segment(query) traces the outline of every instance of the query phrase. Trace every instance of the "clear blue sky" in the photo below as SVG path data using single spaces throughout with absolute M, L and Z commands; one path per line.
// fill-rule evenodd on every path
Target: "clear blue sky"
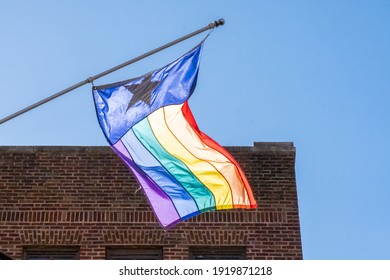
M 3 1 L 0 11 L 0 119 L 5 116 L 91 76 L 204 26 L 221 17 L 225 18 L 226 25 L 215 30 L 205 44 L 197 90 L 189 102 L 201 129 L 224 146 L 251 146 L 256 141 L 293 141 L 297 150 L 296 170 L 304 259 L 390 259 L 390 2 L 385 0 L 360 1 L 356 0 L 298 1 L 213 1 L 207 0 L 185 1 L 128 1 L 124 0 L 96 1 L 29 1 Z M 43 106 L 0 126 L 0 145 L 107 145 L 96 119 L 91 94 L 91 88 L 87 85 Z M 189 50 L 202 39 L 204 34 L 194 38 L 96 81 L 96 85 L 127 79 L 162 66 Z

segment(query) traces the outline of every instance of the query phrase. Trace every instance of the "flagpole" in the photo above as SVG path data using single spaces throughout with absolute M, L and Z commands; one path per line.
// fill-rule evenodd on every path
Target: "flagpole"
M 224 24 L 225 23 L 224 19 L 220 19 L 217 21 L 215 21 L 200 29 L 186 35 L 171 42 L 157 48 L 139 56 L 125 62 L 100 73 L 90 77 L 61 91 L 46 98 L 27 107 L 8 116 L 0 120 L 0 125 L 10 120 L 31 110 L 52 100 L 61 96 L 82 86 L 86 84 L 91 83 L 95 80 L 118 70 L 122 68 L 145 58 L 165 49 L 194 36 L 208 30 L 213 29 Z

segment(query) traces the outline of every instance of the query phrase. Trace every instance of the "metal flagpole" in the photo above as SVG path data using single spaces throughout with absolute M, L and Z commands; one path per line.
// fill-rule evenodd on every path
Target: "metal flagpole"
M 0 120 L 0 125 L 14 118 L 31 110 L 52 100 L 78 88 L 88 83 L 92 83 L 93 81 L 122 68 L 147 57 L 176 44 L 192 37 L 203 32 L 217 27 L 225 24 L 224 18 L 217 21 L 215 21 L 202 28 L 182 37 L 139 56 L 107 70 L 103 72 L 96 75 L 92 76 L 87 79 L 82 81 L 59 92 L 27 107 L 4 118 Z

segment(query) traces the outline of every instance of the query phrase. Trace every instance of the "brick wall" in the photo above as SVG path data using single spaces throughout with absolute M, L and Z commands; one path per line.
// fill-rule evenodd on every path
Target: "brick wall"
M 80 259 L 104 259 L 106 246 L 137 245 L 150 245 L 163 246 L 163 259 L 188 259 L 190 246 L 222 246 L 229 245 L 246 246 L 246 255 L 248 259 L 301 259 L 302 255 L 295 176 L 295 149 L 291 143 L 255 143 L 253 147 L 226 147 L 240 164 L 247 176 L 259 205 L 255 210 L 233 210 L 204 213 L 185 222 L 167 231 L 161 229 L 141 191 L 136 191 L 138 187 L 134 178 L 116 155 L 107 147 L 0 147 L 0 251 L 13 258 L 19 259 L 23 257 L 23 248 L 30 246 L 80 246 Z

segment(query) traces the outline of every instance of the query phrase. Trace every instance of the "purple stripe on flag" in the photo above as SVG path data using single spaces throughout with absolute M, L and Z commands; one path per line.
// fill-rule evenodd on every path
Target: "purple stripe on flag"
M 135 175 L 139 183 L 142 187 L 153 209 L 156 214 L 159 221 L 164 228 L 168 228 L 176 224 L 181 221 L 180 217 L 177 212 L 170 198 L 145 174 L 139 168 L 134 162 L 129 153 L 121 141 L 118 142 L 111 146 L 111 147 L 120 157 L 123 161 L 132 171 Z

